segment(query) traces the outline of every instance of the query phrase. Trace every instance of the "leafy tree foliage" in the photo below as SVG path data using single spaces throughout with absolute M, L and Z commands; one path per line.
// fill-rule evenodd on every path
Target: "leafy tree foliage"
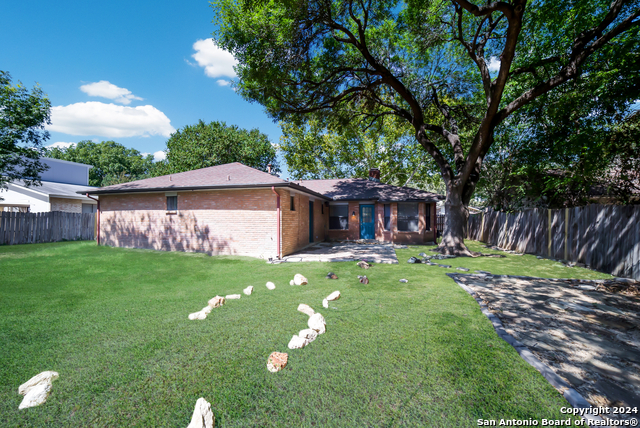
M 279 169 L 276 159 L 276 150 L 271 144 L 267 135 L 260 133 L 257 129 L 247 130 L 216 121 L 206 124 L 201 120 L 195 125 L 188 125 L 172 134 L 167 143 L 166 160 L 158 163 L 154 172 L 154 176 L 181 172 L 233 162 L 239 162 L 249 166 L 266 172 L 268 164 L 272 165 L 272 173 L 278 173 Z
M 43 153 L 43 143 L 49 138 L 49 134 L 45 129 L 45 125 L 50 123 L 50 101 L 38 86 L 34 87 L 30 92 L 19 82 L 15 86 L 11 84 L 11 77 L 9 73 L 0 70 L 0 188 L 6 188 L 6 183 L 16 180 L 23 180 L 27 186 L 40 184 L 40 175 L 47 167 L 38 160 Z
M 81 141 L 75 145 L 65 149 L 53 148 L 48 150 L 46 156 L 52 158 L 87 164 L 94 166 L 89 171 L 89 185 L 99 187 L 142 179 L 150 176 L 154 167 L 152 155 L 143 156 L 138 150 L 130 149 L 114 141 L 104 141 L 100 143 L 95 143 L 91 141 Z
M 327 125 L 318 119 L 313 119 L 303 124 L 288 122 L 281 123 L 283 133 L 279 147 L 284 156 L 291 176 L 295 179 L 324 179 L 357 177 L 368 178 L 370 168 L 379 168 L 381 172 L 381 181 L 392 185 L 416 187 L 436 192 L 444 192 L 444 186 L 434 161 L 419 147 L 407 124 L 386 116 L 367 129 L 349 124 L 339 127 L 335 124 Z
M 231 51 L 238 61 L 238 93 L 250 100 L 260 102 L 276 120 L 293 120 L 310 114 L 339 115 L 350 109 L 352 120 L 363 118 L 375 120 L 384 115 L 395 115 L 412 126 L 416 140 L 437 164 L 447 191 L 445 228 L 440 248 L 441 252 L 470 255 L 463 242 L 469 203 L 478 183 L 483 161 L 495 140 L 495 130 L 515 113 L 541 97 L 580 77 L 587 79 L 596 78 L 607 60 L 624 56 L 638 47 L 640 6 L 638 0 L 583 0 L 564 2 L 514 0 L 476 4 L 466 0 L 370 0 L 250 1 L 216 0 L 213 5 L 219 30 L 213 35 L 217 45 Z M 475 129 L 468 138 L 460 131 L 469 127 Z

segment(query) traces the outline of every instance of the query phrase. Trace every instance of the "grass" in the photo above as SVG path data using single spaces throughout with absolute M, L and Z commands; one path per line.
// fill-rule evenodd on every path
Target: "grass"
M 292 263 L 272 266 L 256 259 L 98 247 L 89 241 L 0 247 L 0 425 L 4 427 L 30 426 L 47 427 L 71 426 L 186 427 L 199 396 L 211 402 L 218 427 L 476 427 L 476 419 L 567 419 L 559 410 L 568 403 L 506 343 L 499 339 L 475 301 L 444 274 L 454 270 L 406 263 L 408 258 L 430 247 L 414 247 L 397 251 L 400 265 L 377 265 L 366 271 L 371 283 L 362 286 L 355 276 L 366 273 L 352 263 Z M 446 264 L 490 271 L 496 274 L 591 278 L 605 278 L 610 276 L 531 257 L 509 255 L 505 258 L 449 259 Z M 33 409 L 17 410 L 22 397 L 16 393 L 19 385 L 45 369 L 61 373 L 46 404 Z M 298 303 L 306 303 L 322 313 L 327 322 L 327 332 L 303 350 L 287 350 L 287 344 L 292 335 L 306 327 L 306 316 L 296 311 Z M 256 288 L 253 294 L 214 310 L 205 321 L 188 321 L 187 314 L 200 310 L 212 296 L 238 293 L 249 284 Z M 266 370 L 266 359 L 272 351 L 289 352 L 289 365 L 275 375 Z M 331 304 L 338 309 L 322 309 L 321 300 L 336 289 L 344 296 Z M 308 276 L 310 285 L 298 287 L 288 285 L 295 272 Z M 337 273 L 339 280 L 324 279 L 328 270 Z M 269 292 L 263 284 L 272 280 L 278 288 Z M 469 243 L 472 250 L 482 250 L 478 243 Z

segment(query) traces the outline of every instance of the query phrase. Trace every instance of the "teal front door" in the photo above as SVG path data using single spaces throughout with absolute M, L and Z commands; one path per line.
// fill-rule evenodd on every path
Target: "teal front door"
M 374 205 L 360 205 L 360 239 L 375 239 L 374 222 Z

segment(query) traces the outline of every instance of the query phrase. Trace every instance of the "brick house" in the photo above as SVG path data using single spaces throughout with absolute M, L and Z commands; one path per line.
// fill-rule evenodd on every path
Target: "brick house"
M 318 241 L 337 240 L 374 239 L 381 241 L 405 243 L 423 243 L 434 241 L 436 224 L 435 205 L 443 196 L 411 188 L 391 186 L 379 182 L 379 171 L 373 170 L 371 180 L 360 179 L 287 181 L 238 163 L 231 163 L 202 169 L 109 186 L 93 190 L 91 194 L 100 196 L 99 208 L 100 244 L 115 246 L 243 255 L 266 258 L 282 257 Z

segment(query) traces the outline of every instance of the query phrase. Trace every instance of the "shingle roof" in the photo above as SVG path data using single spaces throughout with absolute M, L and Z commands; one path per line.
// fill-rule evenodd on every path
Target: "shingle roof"
M 397 201 L 418 201 L 435 202 L 445 197 L 426 191 L 405 187 L 399 187 L 363 179 L 314 180 L 292 181 L 287 181 L 275 176 L 236 162 L 211 167 L 103 187 L 89 193 L 93 194 L 128 193 L 135 192 L 193 190 L 224 188 L 259 187 L 288 187 L 328 199 L 339 200 L 375 200 L 392 202 Z
M 23 181 L 15 181 L 9 184 L 36 192 L 46 195 L 56 197 L 62 197 L 79 198 L 78 194 L 92 193 L 92 190 L 98 189 L 96 187 L 72 184 L 61 183 L 45 181 L 41 181 L 41 186 L 37 186 L 35 185 L 27 187 Z M 86 196 L 81 199 L 90 200 Z
M 408 187 L 401 187 L 373 181 L 361 178 L 356 178 L 352 179 L 307 180 L 296 182 L 309 189 L 322 194 L 335 200 L 377 200 L 381 202 L 416 201 L 436 202 L 444 198 L 444 196 L 421 190 Z

